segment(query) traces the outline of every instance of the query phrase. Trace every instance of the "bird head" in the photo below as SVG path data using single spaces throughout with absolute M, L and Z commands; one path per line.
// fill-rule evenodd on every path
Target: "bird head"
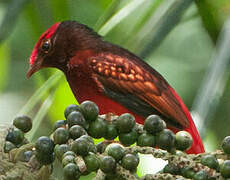
M 94 31 L 86 26 L 79 23 L 75 21 L 63 21 L 53 25 L 46 31 L 41 35 L 38 41 L 35 45 L 29 60 L 30 64 L 30 67 L 27 73 L 28 78 L 36 72 L 42 68 L 47 67 L 54 67 L 64 71 L 66 70 L 68 62 L 73 56 L 75 56 L 77 51 L 80 50 L 89 49 L 96 45 L 95 40 L 101 38 Z

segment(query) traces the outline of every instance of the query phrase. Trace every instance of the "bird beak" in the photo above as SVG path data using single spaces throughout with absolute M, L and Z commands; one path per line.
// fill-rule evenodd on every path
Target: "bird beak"
M 42 60 L 41 62 L 41 60 L 37 60 L 39 61 L 35 61 L 32 65 L 31 64 L 26 75 L 27 78 L 29 78 L 36 72 L 41 69 Z

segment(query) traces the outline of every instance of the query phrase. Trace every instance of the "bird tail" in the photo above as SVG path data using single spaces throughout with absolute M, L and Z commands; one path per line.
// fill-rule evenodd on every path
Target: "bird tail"
M 192 118 L 190 114 L 190 113 L 185 105 L 181 99 L 178 95 L 173 88 L 170 87 L 170 89 L 173 94 L 176 98 L 180 104 L 189 122 L 189 127 L 184 129 L 186 131 L 190 133 L 193 139 L 193 143 L 191 148 L 189 150 L 185 151 L 190 154 L 196 154 L 205 152 L 204 146 L 203 145 L 202 140 L 199 134 Z

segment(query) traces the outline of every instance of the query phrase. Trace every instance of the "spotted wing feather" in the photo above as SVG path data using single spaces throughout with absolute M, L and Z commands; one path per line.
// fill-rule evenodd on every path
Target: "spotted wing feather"
M 180 105 L 177 99 L 172 93 L 169 88 L 169 85 L 163 77 L 148 65 L 142 61 L 136 58 L 132 59 L 111 54 L 102 54 L 95 57 L 88 59 L 89 66 L 93 72 L 93 77 L 98 84 L 100 84 L 101 90 L 108 96 L 116 101 L 120 103 L 132 111 L 136 113 L 145 117 L 153 113 L 161 114 L 168 119 L 169 123 L 179 128 L 184 127 L 188 127 L 188 121 L 185 114 Z M 139 66 L 138 63 L 144 63 L 144 66 Z

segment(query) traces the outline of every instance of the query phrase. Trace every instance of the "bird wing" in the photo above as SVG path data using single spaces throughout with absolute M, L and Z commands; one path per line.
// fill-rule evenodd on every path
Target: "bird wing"
M 116 101 L 120 103 L 133 112 L 145 117 L 151 114 L 155 113 L 160 114 L 167 118 L 170 123 L 175 126 L 180 128 L 183 127 L 188 127 L 189 123 L 178 99 L 171 90 L 172 89 L 163 77 L 151 67 L 146 63 L 135 56 L 133 57 L 126 56 L 122 57 L 118 55 L 107 53 L 103 53 L 88 59 L 89 66 L 92 71 L 92 75 L 95 80 L 99 85 L 101 90 L 108 96 Z

